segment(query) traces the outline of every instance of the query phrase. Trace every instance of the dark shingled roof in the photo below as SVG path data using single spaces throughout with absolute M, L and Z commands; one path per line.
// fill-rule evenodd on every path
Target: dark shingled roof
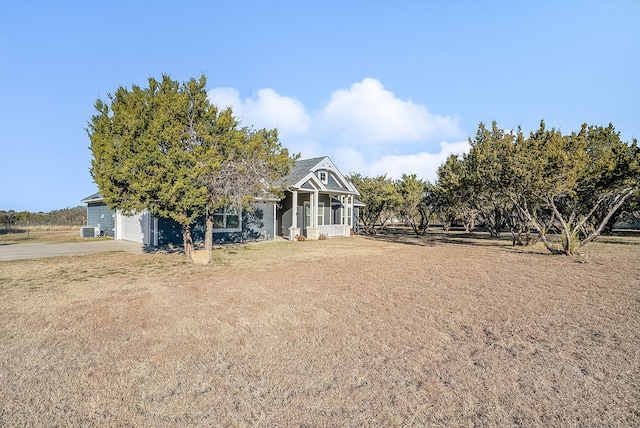
M 309 174 L 310 170 L 324 159 L 326 158 L 326 156 L 313 158 L 298 160 L 292 168 L 290 172 L 287 176 L 283 177 L 274 184 L 285 187 L 296 183 Z
M 297 160 L 295 164 L 291 169 L 289 174 L 276 181 L 273 185 L 285 188 L 298 182 L 310 173 L 312 168 L 324 160 L 326 156 Z M 94 202 L 103 200 L 102 195 L 98 192 L 81 200 L 82 203 Z M 343 188 L 329 185 L 333 190 L 344 190 Z
M 83 203 L 94 202 L 103 200 L 103 196 L 98 192 L 84 198 L 79 202 Z

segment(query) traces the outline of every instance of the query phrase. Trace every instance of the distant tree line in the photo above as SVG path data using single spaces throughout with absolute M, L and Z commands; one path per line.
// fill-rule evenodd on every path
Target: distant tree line
M 468 233 L 481 225 L 495 238 L 508 230 L 514 245 L 524 245 L 541 240 L 550 253 L 573 255 L 602 233 L 610 232 L 618 221 L 637 222 L 640 218 L 640 150 L 635 139 L 629 143 L 622 141 L 612 125 L 606 127 L 583 124 L 580 131 L 563 135 L 559 130 L 547 129 L 542 120 L 539 129 L 525 137 L 520 128 L 514 131 L 504 131 L 494 121 L 489 129 L 481 122 L 475 137 L 470 140 L 470 152 L 464 155 L 452 155 L 438 168 L 438 180 L 433 184 L 406 174 L 394 181 L 385 176 L 367 177 L 355 174 L 350 177 L 366 205 L 360 211 L 364 233 L 375 233 L 393 219 L 403 222 L 418 235 L 424 235 L 429 225 L 435 221 L 441 222 L 446 230 L 454 224 L 461 224 Z
M 0 223 L 3 229 L 8 231 L 29 225 L 38 226 L 81 226 L 85 224 L 87 209 L 83 206 L 77 206 L 72 208 L 65 208 L 51 211 L 46 213 L 42 212 L 37 212 L 21 211 L 17 212 L 13 210 L 0 210 Z

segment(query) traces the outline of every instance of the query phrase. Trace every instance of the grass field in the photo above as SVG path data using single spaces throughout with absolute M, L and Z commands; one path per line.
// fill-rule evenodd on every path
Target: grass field
M 640 426 L 640 239 L 627 237 L 603 240 L 587 247 L 585 257 L 548 256 L 542 247 L 519 248 L 485 238 L 433 233 L 423 239 L 392 235 L 250 245 L 216 250 L 214 263 L 204 266 L 185 263 L 181 254 L 103 254 L 0 263 L 0 426 L 620 426 Z
M 0 229 L 0 245 L 23 243 L 50 243 L 79 242 L 86 241 L 86 238 L 80 238 L 80 226 L 35 226 L 31 226 L 12 229 Z M 89 238 L 92 240 L 98 240 L 111 239 L 105 237 L 99 238 Z

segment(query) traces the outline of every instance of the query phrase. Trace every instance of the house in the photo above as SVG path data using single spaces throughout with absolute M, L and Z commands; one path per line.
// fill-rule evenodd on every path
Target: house
M 341 236 L 350 236 L 352 232 L 358 230 L 358 211 L 362 204 L 356 198 L 359 194 L 357 190 L 336 167 L 328 156 L 297 161 L 288 175 L 273 184 L 283 190 L 284 198 L 277 200 L 256 200 L 250 209 L 231 207 L 217 210 L 214 214 L 213 240 L 217 243 L 272 239 L 278 236 L 293 240 L 300 236 L 313 240 L 323 235 L 328 237 Z M 182 244 L 182 233 L 179 225 L 171 219 L 157 217 L 146 211 L 129 217 L 108 207 L 100 194 L 96 193 L 82 200 L 87 206 L 87 226 L 82 229 L 81 236 L 111 236 L 117 239 L 129 240 L 151 246 L 174 244 Z M 192 237 L 196 243 L 204 239 L 204 218 L 193 224 Z
M 318 239 L 320 235 L 330 236 L 349 236 L 352 230 L 357 230 L 358 207 L 363 206 L 355 199 L 359 194 L 356 188 L 342 174 L 328 157 L 315 158 L 297 161 L 290 174 L 273 184 L 285 190 L 285 197 L 278 202 L 277 217 L 278 235 L 294 239 L 298 236 L 304 236 L 308 239 Z

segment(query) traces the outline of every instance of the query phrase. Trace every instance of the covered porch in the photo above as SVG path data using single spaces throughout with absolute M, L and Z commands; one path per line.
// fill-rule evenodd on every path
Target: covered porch
M 353 221 L 354 196 L 349 194 L 323 192 L 317 191 L 293 190 L 291 194 L 292 220 L 289 232 L 289 239 L 293 240 L 298 236 L 303 236 L 307 239 L 318 240 L 322 234 L 326 237 L 351 236 Z

